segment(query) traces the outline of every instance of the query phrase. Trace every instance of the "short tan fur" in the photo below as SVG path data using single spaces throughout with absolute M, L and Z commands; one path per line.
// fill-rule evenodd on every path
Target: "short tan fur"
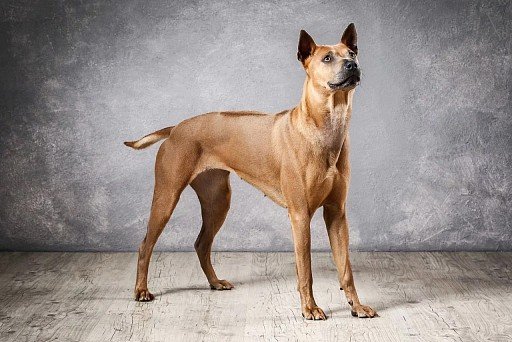
M 230 204 L 231 193 L 229 175 L 232 171 L 263 192 L 280 206 L 287 208 L 292 227 L 298 286 L 303 316 L 307 319 L 326 319 L 325 312 L 315 304 L 312 286 L 310 221 L 318 207 L 323 207 L 323 214 L 334 259 L 338 272 L 340 286 L 344 291 L 354 317 L 373 317 L 377 314 L 373 309 L 360 303 L 355 287 L 349 256 L 349 231 L 346 213 L 346 202 L 350 177 L 349 150 L 349 124 L 351 116 L 353 95 L 361 76 L 357 58 L 357 36 L 354 24 L 350 24 L 343 33 L 340 43 L 333 45 L 317 45 L 304 30 L 300 34 L 297 56 L 307 73 L 300 102 L 295 108 L 272 115 L 255 112 L 211 112 L 185 120 L 174 127 L 164 128 L 126 145 L 136 149 L 141 149 L 165 138 L 158 151 L 156 159 L 154 196 L 146 235 L 139 249 L 135 297 L 138 301 L 149 301 L 155 299 L 148 289 L 148 267 L 154 246 L 171 215 L 184 188 L 189 185 L 195 190 L 200 202 L 203 223 L 195 245 L 201 266 L 212 289 L 223 290 L 234 288 L 230 282 L 218 278 L 212 266 L 210 256 L 213 240 L 225 220 Z

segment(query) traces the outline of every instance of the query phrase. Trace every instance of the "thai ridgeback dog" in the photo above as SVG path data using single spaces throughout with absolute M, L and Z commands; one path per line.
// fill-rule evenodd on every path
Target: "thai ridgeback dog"
M 341 286 L 351 307 L 352 316 L 373 317 L 377 314 L 372 308 L 361 304 L 355 288 L 349 256 L 349 231 L 346 213 L 346 202 L 350 176 L 349 153 L 349 129 L 354 91 L 360 80 L 361 74 L 357 58 L 357 36 L 354 24 L 350 24 L 343 33 L 340 43 L 333 45 L 317 45 L 308 33 L 302 30 L 300 34 L 297 57 L 305 69 L 306 77 L 300 102 L 295 108 L 272 115 L 250 111 L 208 113 L 185 120 L 177 125 L 161 129 L 142 138 L 125 144 L 135 149 L 141 149 L 165 138 L 157 153 L 155 169 L 155 188 L 147 231 L 139 250 L 135 296 L 137 301 L 150 301 L 155 298 L 148 290 L 148 268 L 154 245 L 172 214 L 184 188 L 189 184 L 195 190 L 201 205 L 202 227 L 194 245 L 202 268 L 212 289 L 227 290 L 234 288 L 230 282 L 218 278 L 212 266 L 210 255 L 214 238 L 223 224 L 230 206 L 231 194 L 229 176 L 231 171 L 260 190 L 280 206 L 287 208 L 292 228 L 299 291 L 303 316 L 307 319 L 326 319 L 325 313 L 315 302 L 312 287 L 310 222 L 315 211 L 322 206 L 329 239 Z

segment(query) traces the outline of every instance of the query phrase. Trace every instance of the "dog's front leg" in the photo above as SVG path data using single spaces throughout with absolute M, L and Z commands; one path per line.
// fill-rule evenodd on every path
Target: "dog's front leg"
M 362 317 L 373 317 L 377 314 L 371 307 L 361 304 L 358 297 L 354 282 L 349 256 L 349 243 L 348 224 L 345 212 L 345 208 L 337 205 L 324 205 L 324 217 L 335 264 L 338 271 L 340 286 L 344 291 L 348 302 L 351 307 L 351 312 L 353 316 Z
M 292 227 L 296 265 L 298 289 L 300 294 L 302 314 L 307 320 L 325 320 L 326 316 L 322 309 L 317 306 L 313 296 L 312 284 L 313 284 L 311 265 L 311 245 L 310 226 L 311 216 L 307 213 L 296 210 L 290 210 L 289 215 Z

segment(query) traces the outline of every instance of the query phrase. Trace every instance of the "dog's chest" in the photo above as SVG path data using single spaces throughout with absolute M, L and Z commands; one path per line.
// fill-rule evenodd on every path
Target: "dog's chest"
M 338 170 L 336 164 L 340 153 L 335 152 L 323 153 L 320 155 L 312 155 L 308 158 L 308 162 L 304 166 L 302 173 L 302 184 L 304 192 L 308 198 L 308 202 L 314 206 L 314 203 L 321 202 L 331 192 L 334 181 L 338 174 Z

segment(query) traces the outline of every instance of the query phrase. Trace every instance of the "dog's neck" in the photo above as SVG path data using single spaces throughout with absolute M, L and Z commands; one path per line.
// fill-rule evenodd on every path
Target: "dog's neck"
M 347 132 L 352 109 L 352 101 L 354 90 L 332 92 L 325 89 L 319 89 L 308 76 L 304 83 L 303 92 L 300 104 L 297 107 L 297 127 L 302 134 L 311 142 L 325 146 L 332 147 L 336 149 L 341 148 L 341 144 L 345 137 Z

